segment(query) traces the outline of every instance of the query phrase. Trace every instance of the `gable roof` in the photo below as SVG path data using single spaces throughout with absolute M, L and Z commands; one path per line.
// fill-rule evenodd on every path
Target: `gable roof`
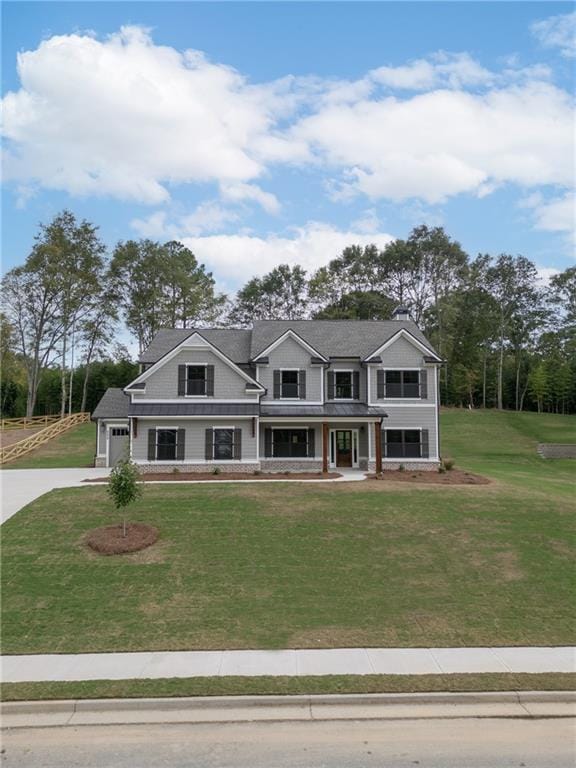
M 162 329 L 157 333 L 147 350 L 140 357 L 140 363 L 154 364 L 195 332 L 199 334 L 237 365 L 246 367 L 290 330 L 325 358 L 336 357 L 349 357 L 365 359 L 381 347 L 402 329 L 407 331 L 435 356 L 436 352 L 417 325 L 411 320 L 370 321 L 366 320 L 255 320 L 252 329 Z M 254 371 L 246 371 L 252 376 Z
M 91 419 L 106 418 L 127 418 L 130 401 L 130 397 L 120 388 L 108 388 L 92 413 Z
M 174 329 L 165 328 L 159 330 L 148 347 L 139 358 L 139 363 L 152 364 L 156 362 L 168 352 L 177 346 L 196 331 L 202 335 L 206 340 L 218 349 L 236 364 L 248 363 L 250 356 L 250 347 L 251 331 L 243 329 L 182 329 L 178 328 Z
M 422 332 L 412 320 L 367 321 L 363 320 L 261 320 L 254 322 L 251 343 L 251 356 L 253 360 L 290 328 L 325 357 L 357 357 L 364 359 L 396 334 L 403 328 L 408 331 L 429 350 L 435 354 L 434 350 Z
M 327 358 L 321 355 L 321 353 L 311 345 L 290 327 L 277 338 L 254 358 L 254 362 L 258 362 L 258 360 L 262 359 L 286 339 L 290 338 L 311 354 L 314 359 L 320 362 L 327 362 Z

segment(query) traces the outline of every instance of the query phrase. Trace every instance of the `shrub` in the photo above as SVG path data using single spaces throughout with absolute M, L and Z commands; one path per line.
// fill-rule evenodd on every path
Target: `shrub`
M 454 468 L 455 464 L 454 460 L 450 458 L 447 458 L 443 460 L 443 465 L 446 471 L 450 471 Z
M 442 474 L 446 472 L 446 469 L 444 465 L 442 464 L 441 463 L 438 467 L 438 473 L 440 473 Z
M 212 474 L 217 475 L 221 474 L 221 468 L 216 466 L 216 467 L 213 468 L 212 473 Z
M 180 473 L 180 469 L 177 467 L 173 467 L 172 472 L 174 474 L 178 474 Z
M 255 469 L 253 473 L 255 475 L 261 475 L 262 473 L 263 472 L 259 469 Z
M 404 464 L 400 464 L 398 468 L 398 471 L 402 472 L 405 471 L 405 467 Z

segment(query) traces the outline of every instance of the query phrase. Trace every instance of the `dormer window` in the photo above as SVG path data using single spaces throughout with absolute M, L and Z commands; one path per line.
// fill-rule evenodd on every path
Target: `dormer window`
M 352 391 L 353 387 L 352 382 L 352 371 L 335 371 L 335 399 L 352 399 L 353 396 Z
M 186 365 L 186 395 L 191 396 L 205 396 L 206 394 L 207 365 Z

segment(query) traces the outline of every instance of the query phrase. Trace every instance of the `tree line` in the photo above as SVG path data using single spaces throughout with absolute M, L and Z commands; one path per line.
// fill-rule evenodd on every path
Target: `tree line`
M 524 256 L 507 254 L 470 256 L 440 227 L 417 226 L 406 239 L 396 239 L 384 247 L 351 245 L 324 266 L 309 275 L 301 266 L 280 265 L 261 277 L 251 278 L 232 298 L 218 292 L 213 276 L 188 248 L 178 242 L 159 243 L 148 239 L 119 242 L 109 256 L 95 226 L 65 211 L 40 228 L 26 262 L 7 273 L 2 284 L 2 415 L 24 410 L 29 415 L 56 406 L 54 383 L 57 379 L 59 411 L 93 408 L 98 389 L 90 384 L 97 363 L 125 364 L 129 354 L 117 341 L 123 327 L 135 338 L 141 353 L 160 327 L 247 327 L 255 319 L 389 319 L 395 306 L 405 306 L 444 360 L 441 377 L 441 400 L 448 405 L 526 409 L 567 413 L 576 411 L 576 267 L 570 267 L 543 283 L 533 262 Z M 124 367 L 126 378 L 116 385 L 128 383 L 134 372 Z M 45 391 L 51 381 L 51 398 L 38 396 Z

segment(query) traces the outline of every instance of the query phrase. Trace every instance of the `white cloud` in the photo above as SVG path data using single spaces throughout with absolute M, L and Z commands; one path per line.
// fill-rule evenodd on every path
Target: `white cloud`
M 533 34 L 543 46 L 550 48 L 559 48 L 561 55 L 570 58 L 576 56 L 576 11 L 566 14 L 556 15 L 532 24 L 531 29 Z
M 157 212 L 135 224 L 142 231 L 156 231 L 171 226 L 198 234 L 216 230 L 240 215 L 231 208 L 255 204 L 271 215 L 281 210 L 278 198 L 258 183 L 275 166 L 288 164 L 322 175 L 333 200 L 345 200 L 360 194 L 371 200 L 415 201 L 433 205 L 460 194 L 486 195 L 504 184 L 516 184 L 526 192 L 548 184 L 563 189 L 573 183 L 573 116 L 571 95 L 548 82 L 549 70 L 539 64 L 524 68 L 510 58 L 501 72 L 489 71 L 467 53 L 440 52 L 405 65 L 377 67 L 355 81 L 289 76 L 255 85 L 233 68 L 209 61 L 197 50 L 180 51 L 154 43 L 148 31 L 128 26 L 103 41 L 89 34 L 55 36 L 43 41 L 36 49 L 18 55 L 21 90 L 5 95 L 3 135 L 8 139 L 3 176 L 31 195 L 38 186 L 79 195 L 100 195 L 158 205 L 168 202 L 171 188 L 188 183 L 214 183 L 222 201 L 207 201 L 204 210 L 171 224 Z M 538 23 L 557 28 L 552 19 Z
M 556 232 L 569 232 L 573 230 L 576 224 L 576 194 L 567 192 L 564 196 L 550 200 L 546 202 L 539 202 L 535 209 L 535 228 L 542 230 Z
M 244 77 L 229 67 L 208 62 L 199 51 L 179 52 L 172 48 L 153 44 L 148 32 L 138 27 L 126 27 L 102 42 L 87 35 L 54 36 L 42 42 L 37 49 L 17 55 L 21 89 L 7 94 L 3 102 L 4 136 L 12 141 L 5 163 L 5 176 L 78 195 L 103 195 L 155 204 L 169 199 L 167 184 L 194 182 L 245 183 L 258 177 L 265 167 L 258 157 L 258 142 L 274 140 L 274 151 L 279 158 L 286 143 L 272 135 L 273 109 L 279 110 L 283 93 L 275 94 L 274 82 L 260 88 L 249 85 Z
M 306 142 L 326 165 L 344 174 L 337 188 L 340 198 L 348 191 L 360 192 L 372 199 L 384 198 L 399 202 L 414 197 L 429 203 L 437 203 L 460 193 L 485 194 L 499 184 L 512 183 L 525 187 L 544 185 L 568 186 L 572 183 L 573 131 L 571 99 L 567 93 L 547 83 L 529 82 L 476 94 L 460 90 L 437 90 L 403 99 L 389 97 L 378 100 L 364 99 L 354 103 L 328 106 L 301 120 L 291 131 L 298 141 Z
M 393 239 L 391 235 L 383 232 L 366 233 L 355 231 L 340 230 L 324 223 L 310 222 L 306 226 L 294 230 L 293 234 L 285 236 L 274 234 L 264 237 L 237 234 L 231 235 L 217 235 L 184 238 L 183 241 L 207 267 L 217 273 L 221 282 L 228 290 L 242 284 L 253 276 L 265 274 L 280 264 L 286 263 L 292 265 L 299 264 L 308 270 L 314 270 L 340 255 L 341 251 L 347 246 L 354 244 L 365 245 L 373 243 L 382 248 Z
M 277 198 L 274 194 L 265 191 L 255 184 L 237 183 L 232 184 L 221 184 L 221 194 L 224 200 L 232 202 L 255 201 L 267 212 L 273 214 L 278 213 L 280 209 L 280 204 Z
M 158 211 L 143 219 L 135 219 L 131 221 L 132 228 L 136 230 L 141 237 L 164 239 L 181 239 L 188 236 L 197 236 L 202 234 L 221 231 L 226 225 L 239 219 L 238 212 L 223 207 L 215 201 L 206 201 L 198 206 L 192 213 L 170 217 L 165 211 Z
M 352 228 L 358 232 L 368 234 L 378 232 L 381 225 L 380 220 L 375 209 L 369 209 L 364 211 L 362 215 L 351 224 Z

